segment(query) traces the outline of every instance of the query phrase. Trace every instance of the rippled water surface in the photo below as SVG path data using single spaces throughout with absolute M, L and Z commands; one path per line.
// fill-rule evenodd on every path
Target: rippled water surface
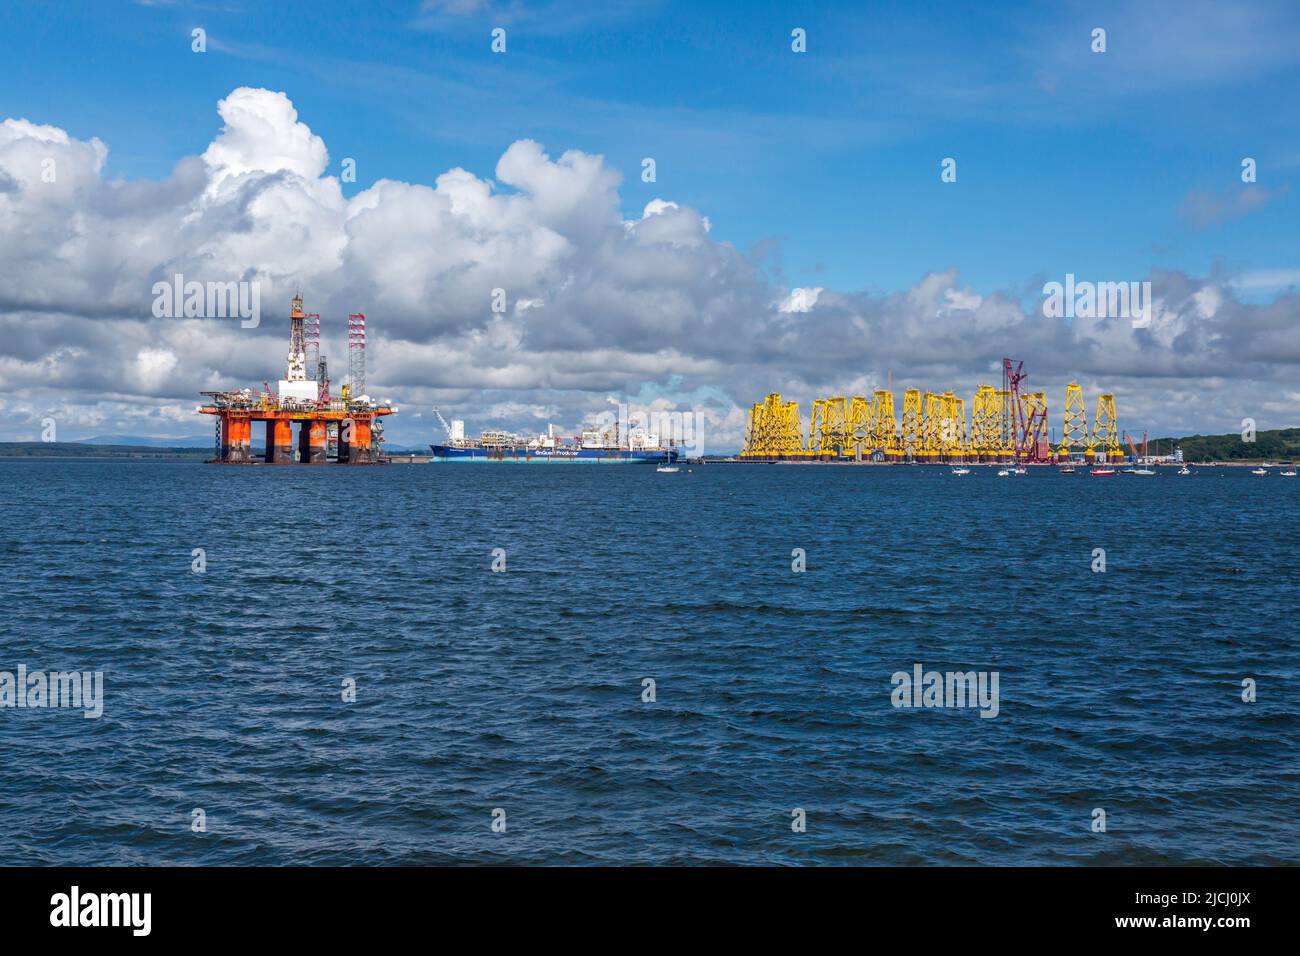
M 1300 479 L 1258 478 L 1239 468 L 1104 479 L 1038 470 L 1019 480 L 936 469 L 713 465 L 671 476 L 643 467 L 214 467 L 195 463 L 0 461 L 5 498 L 0 540 L 5 613 L 0 625 L 0 670 L 103 670 L 106 701 L 98 721 L 69 710 L 0 709 L 0 864 L 769 863 L 1293 863 L 1300 859 L 1300 651 L 1296 642 Z M 927 669 L 998 671 L 1001 712 L 992 720 L 971 709 L 894 709 L 890 676 L 919 662 Z M 1242 702 L 1242 678 L 1258 681 L 1258 702 Z M 792 549 L 806 549 L 807 572 L 791 572 Z M 207 833 L 191 833 L 192 809 L 205 810 Z M 1094 807 L 1106 810 L 1107 833 L 1091 832 Z M 806 810 L 807 832 L 791 832 L 792 809 Z M 493 548 L 506 549 L 506 573 L 491 572 Z M 191 572 L 193 548 L 205 549 L 207 573 Z M 1106 573 L 1092 573 L 1094 548 L 1106 549 Z M 641 701 L 645 677 L 656 681 L 657 701 Z M 356 702 L 341 701 L 344 679 L 356 680 Z M 506 811 L 506 833 L 490 828 L 496 807 Z

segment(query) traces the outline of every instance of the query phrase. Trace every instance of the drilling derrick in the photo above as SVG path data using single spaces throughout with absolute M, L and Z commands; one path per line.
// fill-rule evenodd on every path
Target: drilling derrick
M 900 451 L 909 460 L 915 460 L 923 456 L 923 419 L 921 394 L 919 389 L 905 389 L 900 441 Z
M 287 360 L 286 381 L 307 381 L 306 344 L 304 326 L 303 299 L 299 293 L 292 300 L 291 314 L 290 345 Z
M 887 458 L 894 459 L 901 457 L 902 450 L 899 446 L 894 405 L 892 391 L 877 389 L 874 394 L 874 425 L 871 443 L 874 449 L 883 450 Z
M 366 394 L 366 319 L 364 313 L 351 313 L 348 318 L 349 374 L 349 399 L 356 401 Z
M 848 453 L 857 460 L 871 456 L 877 446 L 872 444 L 874 429 L 874 409 L 871 401 L 863 396 L 852 396 L 848 413 L 848 434 L 851 444 Z
M 330 381 L 328 373 L 327 362 L 326 356 L 321 355 L 316 367 L 317 399 L 318 403 L 326 404 L 331 401 L 330 392 Z
M 1058 449 L 1058 454 L 1063 457 L 1069 457 L 1076 448 L 1081 451 L 1092 451 L 1089 447 L 1090 439 L 1086 411 L 1081 388 L 1077 382 L 1071 382 L 1067 387 L 1062 442 Z
M 1089 451 L 1095 455 L 1099 448 L 1102 460 L 1116 461 L 1123 458 L 1119 443 L 1117 422 L 1113 394 L 1106 393 L 1098 396 L 1089 445 Z
M 309 313 L 304 316 L 303 327 L 303 333 L 305 364 L 305 373 L 315 373 L 318 369 L 320 358 L 320 315 L 316 313 Z

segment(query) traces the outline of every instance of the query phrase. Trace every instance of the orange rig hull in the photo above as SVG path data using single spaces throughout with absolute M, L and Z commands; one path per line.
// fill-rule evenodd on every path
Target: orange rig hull
M 349 464 L 371 464 L 377 461 L 373 440 L 373 427 L 378 417 L 393 413 L 388 407 L 349 411 L 332 409 L 307 410 L 227 408 L 210 405 L 199 408 L 200 413 L 217 416 L 217 457 L 212 461 L 223 463 L 250 463 L 261 461 L 276 464 L 327 464 L 330 433 L 336 433 L 337 462 Z M 266 430 L 265 454 L 252 455 L 251 444 L 254 422 L 262 423 Z M 295 457 L 295 424 L 297 428 L 297 453 Z

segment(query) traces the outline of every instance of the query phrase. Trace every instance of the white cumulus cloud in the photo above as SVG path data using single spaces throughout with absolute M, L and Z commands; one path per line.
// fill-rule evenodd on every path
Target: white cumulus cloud
M 332 171 L 339 164 L 283 92 L 240 87 L 218 102 L 212 142 L 159 181 L 121 182 L 103 178 L 107 146 L 25 118 L 0 122 L 0 395 L 9 396 L 0 438 L 29 437 L 47 413 L 117 433 L 143 423 L 176 434 L 204 433 L 206 424 L 185 419 L 199 391 L 272 382 L 283 373 L 289 299 L 298 289 L 323 320 L 324 347 L 337 382 L 345 373 L 344 319 L 351 310 L 367 313 L 371 334 L 369 388 L 404 407 L 389 432 L 414 445 L 424 434 L 414 422 L 433 405 L 479 425 L 577 424 L 609 395 L 702 408 L 712 448 L 737 446 L 745 407 L 775 389 L 797 399 L 867 390 L 885 383 L 962 392 L 996 376 L 1003 353 L 1026 359 L 1034 387 L 1056 393 L 1072 378 L 1108 391 L 1152 425 L 1221 431 L 1268 403 L 1277 426 L 1300 422 L 1300 408 L 1278 384 L 1292 381 L 1300 355 L 1296 294 L 1283 290 L 1267 304 L 1239 301 L 1236 286 L 1160 271 L 1149 276 L 1158 306 L 1151 329 L 1135 330 L 1120 320 L 1045 320 L 1036 301 L 965 287 L 955 269 L 929 271 L 910 288 L 873 294 L 819 287 L 795 291 L 715 233 L 704 214 L 671 198 L 656 198 L 633 220 L 621 212 L 621 175 L 600 156 L 569 149 L 556 154 L 525 138 L 506 147 L 490 177 L 453 167 L 426 183 L 383 179 L 347 198 Z M 263 321 L 254 329 L 228 319 L 157 319 L 151 314 L 152 286 L 179 273 L 196 282 L 259 282 Z M 1199 392 L 1216 398 L 1196 409 L 1170 396 Z M 505 312 L 493 311 L 495 289 L 506 297 Z

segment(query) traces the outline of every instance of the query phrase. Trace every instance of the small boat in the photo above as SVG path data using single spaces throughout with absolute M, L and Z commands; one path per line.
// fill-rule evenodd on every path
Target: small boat
M 1059 474 L 1071 474 L 1075 473 L 1074 467 L 1070 466 L 1066 466 L 1059 469 Z
M 1258 467 L 1260 468 L 1252 469 L 1251 473 L 1258 476 L 1263 476 L 1269 473 L 1266 468 L 1262 467 Z
M 997 472 L 997 477 L 1006 477 L 1012 474 L 1008 469 L 1002 469 Z
M 1114 476 L 1116 473 L 1115 469 L 1108 467 L 1095 467 L 1088 473 L 1093 476 Z
M 1024 475 L 1028 473 L 1027 467 L 1022 466 L 1016 466 L 1013 470 L 1015 475 Z
M 1298 474 L 1296 470 L 1293 469 L 1281 472 L 1280 471 L 1280 476 L 1285 477 L 1294 477 Z
M 963 467 L 957 467 L 952 469 L 952 475 L 966 475 L 970 474 L 970 469 Z
M 656 466 L 656 471 L 660 473 L 675 474 L 680 470 L 678 466 L 669 464 Z
M 1182 475 L 1189 475 L 1193 473 L 1185 465 L 1180 468 L 1177 474 Z
M 1150 476 L 1155 475 L 1155 471 L 1150 469 L 1142 468 L 1131 471 L 1130 473 L 1136 475 Z

